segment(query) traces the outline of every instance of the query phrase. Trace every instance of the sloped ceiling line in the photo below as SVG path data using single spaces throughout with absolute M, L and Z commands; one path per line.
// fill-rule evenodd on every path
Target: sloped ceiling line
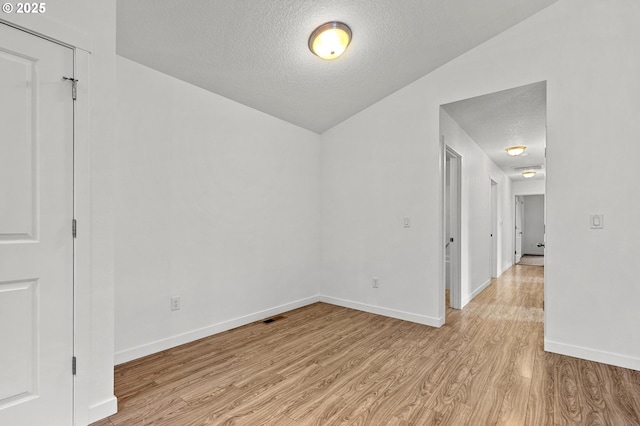
M 129 59 L 317 133 L 321 133 L 385 97 L 550 5 L 558 0 L 403 0 L 399 2 L 384 0 L 353 1 L 335 0 L 196 0 L 182 1 L 153 0 L 117 0 L 117 53 Z M 353 40 L 345 54 L 335 61 L 322 60 L 307 50 L 308 35 L 319 25 L 330 20 L 342 20 L 353 29 Z

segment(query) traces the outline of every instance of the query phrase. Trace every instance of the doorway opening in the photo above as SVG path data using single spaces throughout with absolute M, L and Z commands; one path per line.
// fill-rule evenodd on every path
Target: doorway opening
M 523 218 L 523 206 L 524 202 L 522 196 L 515 196 L 515 210 L 514 245 L 514 264 L 518 264 L 522 257 L 522 248 L 523 224 L 522 226 Z
M 456 253 L 446 248 L 443 257 L 445 282 L 442 286 L 445 295 L 448 289 L 452 297 L 448 306 L 461 308 L 491 284 L 492 280 L 514 265 L 514 251 L 520 262 L 523 253 L 522 220 L 521 214 L 516 225 L 511 201 L 516 195 L 544 193 L 546 130 L 546 81 L 542 81 L 440 105 L 440 132 L 447 140 L 442 139 L 444 182 L 444 208 L 443 237 L 445 245 L 450 242 L 450 234 L 455 231 L 452 224 L 453 192 L 452 184 L 455 156 L 448 148 L 453 148 L 464 155 L 464 166 L 462 193 L 456 194 L 458 202 L 464 209 L 462 224 L 464 235 L 464 248 L 461 240 L 454 240 L 452 248 Z M 455 255 L 461 253 L 461 284 L 456 286 Z M 544 241 L 536 241 L 536 245 L 544 245 Z
M 490 278 L 497 278 L 499 274 L 500 270 L 498 263 L 499 262 L 498 239 L 499 241 L 498 234 L 498 184 L 494 179 L 490 179 L 491 190 L 490 191 L 491 212 L 490 237 L 491 238 L 490 245 L 490 257 L 491 261 L 490 266 Z
M 544 258 L 546 241 L 545 232 L 545 198 L 544 194 L 526 195 L 516 196 L 516 224 L 520 223 L 520 228 L 516 230 L 516 257 L 513 262 L 521 265 L 540 266 L 544 266 Z
M 447 306 L 456 309 L 461 309 L 462 305 L 461 276 L 461 156 L 455 151 L 444 143 L 444 136 L 442 136 L 444 154 L 444 183 L 443 187 L 444 213 L 444 262 L 445 312 Z

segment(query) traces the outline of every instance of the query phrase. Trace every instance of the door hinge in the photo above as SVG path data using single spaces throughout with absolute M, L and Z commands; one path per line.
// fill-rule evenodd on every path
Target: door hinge
M 69 81 L 71 81 L 72 85 L 72 98 L 74 101 L 77 100 L 77 86 L 78 80 L 74 78 L 70 77 L 64 77 L 63 75 L 63 79 Z
M 74 219 L 72 221 L 72 237 L 75 238 L 77 237 L 77 221 L 78 220 Z
M 72 374 L 75 375 L 76 375 L 77 369 L 77 360 L 75 356 L 73 356 L 72 359 Z

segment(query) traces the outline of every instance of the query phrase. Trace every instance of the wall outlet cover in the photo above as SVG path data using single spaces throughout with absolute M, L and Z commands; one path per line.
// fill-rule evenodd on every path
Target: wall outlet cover
M 180 297 L 176 296 L 171 298 L 171 311 L 175 311 L 180 309 Z

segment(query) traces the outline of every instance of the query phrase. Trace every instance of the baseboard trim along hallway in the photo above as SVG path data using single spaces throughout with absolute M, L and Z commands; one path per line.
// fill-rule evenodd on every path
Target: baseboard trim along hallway
M 280 313 L 283 317 L 267 324 L 260 320 L 275 314 L 271 311 L 255 322 L 117 366 L 115 370 L 115 389 L 120 412 L 98 422 L 93 426 L 234 424 L 238 425 L 363 424 L 432 425 L 468 426 L 497 424 L 520 425 L 584 424 L 640 425 L 640 372 L 544 351 L 543 320 L 543 267 L 516 265 L 487 287 L 462 310 L 446 309 L 446 325 L 439 328 L 321 302 Z
M 292 302 L 225 321 L 187 332 L 118 352 L 115 355 L 115 365 L 117 365 L 159 352 L 181 345 L 239 327 L 276 315 L 295 309 L 315 303 L 319 301 L 319 296 L 313 296 L 308 298 L 297 300 Z
M 444 323 L 444 318 L 438 318 L 402 311 L 392 309 L 384 307 L 371 305 L 333 297 L 322 295 L 319 296 L 319 301 L 334 305 L 358 310 L 364 312 L 370 313 L 417 323 L 433 327 L 441 327 Z

